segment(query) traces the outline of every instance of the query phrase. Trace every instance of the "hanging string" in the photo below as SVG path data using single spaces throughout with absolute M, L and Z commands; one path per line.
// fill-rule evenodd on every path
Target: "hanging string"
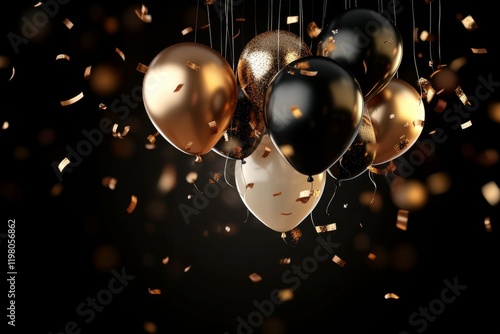
M 302 27 L 304 27 L 304 18 L 303 5 L 302 0 L 299 0 L 299 25 L 301 28 L 299 32 L 299 52 L 301 53 L 302 51 L 302 45 L 300 42 L 301 41 L 303 40 L 303 31 Z
M 328 203 L 327 207 L 325 211 L 328 215 L 330 215 L 329 210 L 329 208 L 336 194 L 337 190 L 341 185 L 341 181 L 340 181 L 335 178 L 333 178 L 334 182 L 334 191 Z
M 231 50 L 232 68 L 234 73 L 235 71 L 235 57 L 236 59 L 235 52 L 235 48 L 234 35 L 235 37 L 234 30 L 234 15 L 233 11 L 234 9 L 234 5 L 233 0 L 231 0 L 231 44 Z
M 257 36 L 257 10 L 256 1 L 258 0 L 254 0 L 254 27 L 255 31 L 254 36 Z
M 441 14 L 442 16 L 441 9 L 441 0 L 439 0 L 438 3 L 438 61 L 439 63 L 437 64 L 441 65 Z
M 414 0 L 411 0 L 412 8 L 412 29 L 413 27 L 412 34 L 412 38 L 413 56 L 414 64 L 417 77 L 417 83 L 420 78 L 420 75 L 419 75 L 415 49 L 416 47 L 416 43 L 415 38 L 416 40 L 415 31 L 416 27 L 415 20 L 415 15 Z M 422 96 L 422 89 L 421 85 L 419 85 L 420 89 L 420 96 Z
M 199 0 L 197 2 L 196 10 L 195 25 L 194 40 L 195 44 L 197 42 L 197 38 L 198 22 L 199 5 Z
M 323 10 L 322 16 L 321 29 L 325 28 L 324 27 L 326 17 L 327 3 L 329 1 L 325 0 L 323 2 L 323 7 L 322 12 Z
M 432 38 L 432 1 L 430 1 L 429 4 L 429 34 Z M 429 48 L 430 66 L 433 73 L 434 71 L 434 64 L 432 50 L 432 40 L 430 40 L 429 43 Z
M 281 26 L 280 28 L 281 14 L 281 0 L 279 0 L 278 9 L 278 14 L 277 29 L 280 30 Z
M 369 178 L 374 186 L 374 191 L 372 195 L 372 198 L 370 202 L 371 204 L 374 201 L 377 190 L 377 185 L 373 176 L 373 173 L 370 169 L 368 172 Z
M 396 28 L 398 28 L 397 26 L 397 22 L 396 5 L 396 1 L 392 1 L 393 7 L 393 21 Z M 395 77 L 398 78 L 399 78 L 399 68 L 398 68 L 395 74 Z
M 209 33 L 210 47 L 213 48 L 212 37 L 212 32 L 210 20 L 210 7 L 207 3 L 206 8 L 207 6 L 207 11 L 208 25 Z

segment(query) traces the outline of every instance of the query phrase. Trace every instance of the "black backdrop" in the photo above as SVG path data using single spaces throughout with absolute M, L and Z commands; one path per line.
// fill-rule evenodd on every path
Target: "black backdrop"
M 8 2 L 2 6 L 1 122 L 10 126 L 0 131 L 2 171 L 0 180 L 3 268 L 7 267 L 7 220 L 15 219 L 16 280 L 15 285 L 15 328 L 6 325 L 9 330 L 66 333 L 181 333 L 195 331 L 214 333 L 443 333 L 470 327 L 480 334 L 497 330 L 495 306 L 498 295 L 496 267 L 497 261 L 498 206 L 487 203 L 480 188 L 492 180 L 500 185 L 498 157 L 500 124 L 489 117 L 489 102 L 498 101 L 498 76 L 495 37 L 498 32 L 494 10 L 479 1 L 334 2 L 330 1 L 218 1 L 208 7 L 201 1 L 168 2 L 98 1 L 47 1 L 46 7 L 33 7 L 35 2 Z M 175 43 L 195 40 L 219 50 L 234 68 L 244 44 L 258 33 L 277 28 L 292 30 L 314 49 L 315 41 L 307 35 L 306 25 L 314 20 L 319 26 L 351 6 L 382 11 L 390 16 L 400 30 L 404 41 L 403 61 L 397 75 L 419 89 L 416 79 L 432 75 L 429 60 L 446 65 L 459 57 L 467 61 L 460 71 L 461 86 L 467 95 L 474 98 L 489 79 L 490 93 L 475 110 L 460 117 L 474 125 L 464 130 L 447 121 L 428 104 L 422 142 L 434 128 L 442 129 L 447 137 L 417 166 L 403 177 L 425 184 L 437 171 L 448 175 L 452 185 L 445 194 L 429 195 L 425 206 L 410 213 L 407 231 L 396 228 L 398 206 L 392 200 L 389 184 L 383 175 L 367 174 L 342 183 L 338 190 L 329 178 L 322 200 L 312 215 L 300 225 L 301 237 L 283 239 L 248 213 L 231 180 L 233 162 L 211 152 L 199 164 L 158 137 L 154 150 L 146 147 L 148 135 L 156 133 L 140 101 L 128 107 L 127 117 L 99 108 L 99 103 L 125 105 L 123 95 L 141 86 L 143 76 L 136 64 L 148 64 L 160 50 Z M 53 166 L 86 139 L 85 132 L 98 128 L 100 120 L 107 118 L 131 131 L 121 139 L 108 134 L 97 138 L 77 166 L 58 177 Z M 197 187 L 207 185 L 215 172 L 226 173 L 220 193 L 186 223 L 178 207 L 198 191 L 184 177 L 191 171 L 198 173 Z M 335 252 L 347 262 L 344 267 L 312 257 L 320 244 L 312 223 L 325 224 L 334 221 L 338 229 L 321 237 L 340 246 Z M 109 63 L 118 75 L 118 86 L 111 92 L 96 91 L 84 77 L 86 67 Z M 271 300 L 273 290 L 294 287 L 294 299 L 278 305 Z M 414 29 L 431 31 L 435 37 L 432 43 L 414 39 Z M 471 14 L 479 28 L 468 32 L 459 20 Z M 144 24 L 134 12 L 144 4 L 153 20 Z M 7 268 L 4 275 L 2 308 L 8 315 L 8 302 Z M 60 101 L 84 92 L 84 99 L 63 108 Z M 287 27 L 286 16 L 297 15 L 302 5 L 302 21 Z M 102 179 L 109 176 L 117 179 L 115 190 L 102 185 Z M 133 194 L 139 199 L 132 214 L 126 211 Z M 255 284 L 248 278 L 255 271 L 263 280 Z M 210 25 L 183 35 L 183 28 Z M 488 54 L 474 54 L 470 48 L 487 48 Z M 71 56 L 67 62 L 54 59 L 59 53 Z M 484 218 L 490 217 L 492 232 L 485 229 Z M 396 293 L 400 299 L 384 299 L 385 293 Z M 62 23 L 67 17 L 75 25 L 70 29 Z M 372 206 L 365 202 L 374 192 L 376 196 Z M 377 254 L 376 261 L 366 259 L 370 252 Z M 397 162 L 409 160 L 412 149 Z M 281 258 L 291 258 L 290 264 L 279 264 Z M 291 270 L 298 266 L 309 268 L 298 273 Z M 162 294 L 151 294 L 149 289 L 158 289 Z M 226 19 L 244 17 L 244 22 Z

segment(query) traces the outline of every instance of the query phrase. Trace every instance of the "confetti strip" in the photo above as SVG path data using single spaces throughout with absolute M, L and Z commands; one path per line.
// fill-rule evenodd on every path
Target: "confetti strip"
M 161 294 L 161 290 L 159 289 L 152 289 L 148 288 L 148 290 L 149 294 L 154 295 L 159 295 Z
M 282 194 L 282 192 L 276 192 L 278 193 L 274 193 L 273 196 L 274 197 L 281 196 Z
M 84 72 L 84 77 L 87 81 L 90 77 L 91 71 L 92 66 L 87 66 Z
M 136 9 L 135 12 L 139 19 L 146 23 L 151 23 L 152 21 L 152 16 L 148 14 L 148 8 L 144 5 L 142 5 L 140 12 L 139 9 Z
M 471 31 L 476 30 L 478 27 L 477 23 L 475 21 L 472 16 L 469 15 L 467 16 L 461 20 L 462 23 L 466 30 Z
M 491 233 L 492 231 L 491 223 L 490 218 L 491 217 L 487 217 L 484 219 L 484 223 L 486 231 Z
M 316 76 L 318 72 L 319 71 L 312 71 L 301 69 L 300 72 L 301 75 L 308 76 L 313 77 L 311 76 Z
M 15 74 L 15 69 L 16 68 L 12 67 L 12 73 L 8 81 L 11 81 Z
M 264 158 L 265 158 L 270 154 L 271 150 L 270 148 L 266 146 L 264 152 L 261 157 Z
M 83 98 L 84 96 L 83 92 L 80 92 L 79 94 L 74 97 L 67 100 L 61 101 L 60 102 L 61 106 L 68 106 L 77 102 Z
M 177 92 L 181 90 L 181 88 L 185 85 L 183 84 L 178 84 L 174 91 L 172 92 Z
M 112 190 L 113 190 L 116 188 L 117 180 L 116 178 L 109 176 L 107 176 L 102 179 L 102 184 L 103 186 L 108 188 Z
M 59 54 L 56 56 L 56 60 L 64 59 L 70 61 L 70 56 L 66 54 Z
M 58 164 L 58 168 L 59 172 L 62 172 L 66 166 L 70 163 L 70 160 L 66 157 Z
M 147 72 L 148 68 L 148 66 L 141 63 L 138 63 L 137 67 L 136 68 L 137 71 L 144 74 Z
M 386 294 L 385 294 L 384 298 L 387 299 L 399 299 L 399 296 L 393 293 L 388 293 Z
M 63 24 L 69 29 L 72 29 L 74 25 L 68 18 L 67 18 L 63 20 Z
M 261 281 L 262 279 L 262 278 L 259 274 L 255 273 L 253 273 L 249 275 L 249 279 L 253 282 L 256 283 Z
M 208 123 L 212 135 L 216 135 L 218 132 L 217 124 L 216 121 L 212 121 Z
M 124 62 L 125 60 L 125 55 L 119 48 L 115 48 L 116 53 L 118 53 L 122 59 Z
M 464 129 L 465 129 L 472 126 L 472 122 L 471 121 L 467 121 L 467 122 L 461 124 L 461 128 Z
M 406 210 L 398 210 L 396 227 L 404 231 L 408 230 L 407 229 L 408 222 L 408 218 L 409 212 Z
M 100 111 L 101 110 L 105 110 L 107 109 L 107 105 L 103 103 L 100 103 L 98 107 Z
M 193 29 L 192 27 L 188 27 L 186 28 L 181 31 L 182 35 L 186 35 L 194 30 Z
M 188 272 L 191 268 L 191 265 L 188 266 L 184 268 L 184 272 Z
M 291 24 L 296 23 L 299 21 L 299 17 L 297 16 L 288 16 L 287 19 L 287 24 Z
M 283 258 L 279 260 L 279 263 L 282 264 L 290 264 L 291 262 L 291 258 Z
M 241 32 L 239 28 L 238 31 L 233 37 L 232 35 L 232 39 L 236 39 L 240 34 Z
M 199 71 L 201 67 L 190 61 L 187 61 L 187 66 L 196 71 Z
M 117 138 L 122 139 L 126 136 L 130 129 L 130 126 L 125 126 L 123 132 L 117 132 L 118 126 L 118 125 L 116 122 L 113 126 L 112 131 L 112 135 Z
M 193 142 L 188 142 L 185 148 L 186 151 L 190 151 L 193 144 Z
M 332 259 L 333 263 L 334 262 L 341 267 L 344 267 L 346 263 L 346 262 L 336 255 L 334 255 L 334 257 Z
M 322 233 L 329 232 L 337 230 L 337 228 L 336 223 L 331 223 L 331 224 L 319 226 L 315 226 L 315 229 L 317 233 Z
M 487 52 L 486 48 L 471 48 L 471 51 L 475 54 L 486 54 Z
M 131 200 L 128 207 L 127 207 L 126 211 L 130 214 L 135 210 L 137 203 L 137 197 L 135 195 L 131 195 Z

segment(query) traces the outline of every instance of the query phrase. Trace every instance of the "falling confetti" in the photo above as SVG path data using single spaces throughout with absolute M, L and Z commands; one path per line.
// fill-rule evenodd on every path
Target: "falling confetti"
M 69 159 L 65 157 L 58 165 L 58 169 L 62 174 L 62 172 L 66 166 L 70 163 L 70 160 Z
M 121 60 L 125 61 L 125 55 L 119 48 L 115 48 L 116 53 L 118 53 L 118 55 L 123 59 Z
M 186 35 L 194 30 L 193 29 L 192 27 L 188 27 L 186 28 L 181 31 L 182 35 Z
M 64 59 L 70 61 L 70 56 L 66 54 L 59 54 L 56 56 L 56 60 L 59 60 Z
M 140 63 L 139 62 L 136 68 L 137 71 L 144 74 L 146 73 L 149 67 L 147 65 Z
M 122 132 L 118 132 L 117 130 L 119 125 L 116 122 L 113 126 L 112 131 L 112 135 L 117 138 L 122 139 L 127 135 L 130 129 L 130 126 L 125 126 L 123 131 Z
M 393 293 L 388 293 L 386 294 L 385 294 L 384 298 L 387 299 L 399 299 L 399 296 Z
M 250 274 L 249 277 L 250 280 L 255 283 L 260 282 L 262 279 L 262 277 L 258 274 L 254 272 L 255 273 Z
M 341 267 L 344 267 L 346 263 L 346 262 L 336 255 L 334 255 L 334 258 L 333 256 L 332 261 Z
M 337 226 L 336 223 L 330 223 L 332 224 L 325 225 L 315 226 L 315 229 L 317 233 L 322 233 L 329 232 L 337 230 Z
M 477 23 L 475 21 L 472 16 L 469 15 L 467 16 L 461 20 L 462 23 L 466 30 L 471 31 L 476 30 L 478 27 Z
M 404 231 L 408 230 L 407 229 L 408 221 L 408 217 L 409 213 L 408 210 L 398 210 L 396 227 Z
M 490 217 L 486 217 L 484 220 L 484 223 L 486 231 L 490 233 L 492 232 L 491 221 L 490 222 Z
M 143 22 L 147 23 L 151 23 L 152 21 L 152 17 L 149 13 L 148 15 L 148 8 L 144 5 L 142 5 L 140 10 L 138 9 L 135 10 L 135 12 L 138 18 L 142 20 Z
M 74 25 L 68 18 L 67 18 L 63 20 L 63 24 L 69 29 L 72 29 Z
M 299 21 L 299 17 L 297 16 L 288 16 L 287 19 L 287 24 L 291 24 L 296 23 Z
M 154 295 L 159 295 L 161 294 L 161 290 L 159 289 L 152 289 L 148 288 L 148 290 L 149 294 Z
M 77 102 L 83 98 L 84 96 L 83 92 L 80 92 L 80 93 L 73 97 L 67 100 L 60 101 L 61 106 L 68 106 L 73 104 Z
M 472 126 L 472 122 L 470 121 L 468 121 L 461 124 L 461 129 L 465 129 L 468 128 Z
M 131 195 L 131 199 L 128 207 L 127 207 L 126 211 L 130 214 L 135 210 L 137 203 L 137 197 L 135 195 Z
M 109 176 L 107 176 L 102 179 L 102 184 L 103 186 L 108 188 L 112 190 L 113 190 L 116 188 L 117 180 L 116 178 Z

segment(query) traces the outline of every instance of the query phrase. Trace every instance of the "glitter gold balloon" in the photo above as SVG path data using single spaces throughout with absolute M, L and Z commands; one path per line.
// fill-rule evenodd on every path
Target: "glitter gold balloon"
M 417 140 L 423 129 L 425 117 L 425 109 L 424 104 L 419 93 L 415 88 L 405 81 L 394 77 L 383 90 L 369 101 L 364 104 L 371 118 L 375 132 L 376 140 L 376 156 L 372 164 L 377 165 L 383 164 L 392 160 L 400 156 L 410 149 Z
M 183 42 L 168 47 L 160 52 L 150 64 L 144 77 L 142 90 L 144 105 L 150 119 L 160 134 L 170 142 L 174 147 L 187 154 L 196 155 L 197 161 L 201 160 L 201 155 L 208 153 L 223 135 L 229 126 L 236 107 L 238 89 L 235 74 L 225 58 L 213 49 L 203 44 L 188 42 Z
M 284 67 L 293 61 L 312 54 L 309 48 L 300 37 L 286 30 L 275 30 L 265 32 L 256 36 L 246 44 L 240 55 L 238 63 L 237 71 L 239 83 L 248 99 L 260 110 L 263 110 L 265 93 L 270 82 L 277 73 Z

